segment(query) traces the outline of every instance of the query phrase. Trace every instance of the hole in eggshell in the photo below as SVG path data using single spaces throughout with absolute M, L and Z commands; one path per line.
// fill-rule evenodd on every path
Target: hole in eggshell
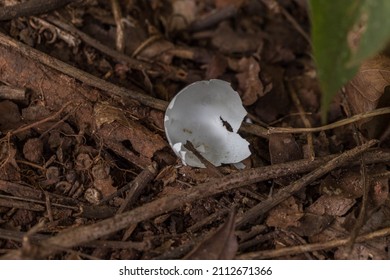
M 221 120 L 223 125 L 229 132 L 233 132 L 233 130 L 230 124 L 228 123 L 230 122 L 225 121 L 220 115 L 220 120 Z

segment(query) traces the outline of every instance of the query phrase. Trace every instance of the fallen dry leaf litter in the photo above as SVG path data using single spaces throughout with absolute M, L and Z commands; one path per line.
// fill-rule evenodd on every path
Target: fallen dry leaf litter
M 305 1 L 245 0 L 241 1 L 219 0 L 203 1 L 187 0 L 165 1 L 68 1 L 52 0 L 45 10 L 29 10 L 23 15 L 15 5 L 16 14 L 11 18 L 4 11 L 19 1 L 5 1 L 0 3 L 0 214 L 0 252 L 2 258 L 99 259 L 240 259 L 263 258 L 302 259 L 389 259 L 389 142 L 388 57 L 385 53 L 364 63 L 356 77 L 340 91 L 328 114 L 330 126 L 321 128 L 319 109 L 320 92 L 308 41 L 310 31 Z M 240 95 L 248 115 L 239 132 L 249 142 L 252 155 L 244 161 L 245 169 L 239 170 L 229 165 L 200 169 L 182 165 L 169 146 L 165 137 L 163 119 L 168 102 L 186 85 L 203 79 L 220 79 L 230 82 Z M 33 0 L 30 5 L 41 1 Z

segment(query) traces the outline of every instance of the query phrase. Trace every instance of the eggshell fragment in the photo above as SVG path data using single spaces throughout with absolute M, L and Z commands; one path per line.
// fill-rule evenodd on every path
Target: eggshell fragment
M 196 149 L 203 157 L 216 166 L 220 166 L 222 164 L 237 163 L 250 156 L 249 143 L 238 134 L 237 132 L 244 118 L 247 113 L 237 92 L 233 90 L 228 82 L 220 80 L 215 79 L 207 81 L 199 81 L 189 85 L 179 92 L 171 101 L 165 114 L 164 122 L 166 135 L 169 142 L 176 155 L 182 159 L 183 164 L 196 167 L 206 167 L 194 154 L 184 147 L 189 140 Z

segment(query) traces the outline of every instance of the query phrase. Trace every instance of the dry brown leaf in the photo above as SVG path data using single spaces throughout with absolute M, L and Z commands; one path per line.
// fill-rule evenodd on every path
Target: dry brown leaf
M 345 199 L 355 199 L 361 197 L 363 194 L 362 178 L 359 170 L 357 168 L 338 174 L 329 175 L 321 182 L 320 191 L 327 196 L 339 197 L 341 205 L 346 203 Z M 368 168 L 367 176 L 369 180 L 370 198 L 370 206 L 377 207 L 384 204 L 389 194 L 389 184 L 387 178 L 376 178 L 371 175 L 373 175 L 386 172 L 386 165 L 378 165 L 374 168 Z M 328 202 L 328 207 L 331 207 L 332 202 Z M 336 202 L 334 202 L 337 208 Z M 333 215 L 328 213 L 326 214 Z
M 208 237 L 192 250 L 189 254 L 185 256 L 185 259 L 200 260 L 224 260 L 233 259 L 235 256 L 238 248 L 238 244 L 234 229 L 235 229 L 235 212 L 233 211 L 229 216 L 228 220 L 216 231 L 212 235 Z
M 242 94 L 242 101 L 245 106 L 253 105 L 258 99 L 260 97 L 264 95 L 264 87 L 259 77 L 260 69 L 260 65 L 253 57 L 247 58 L 243 57 L 238 64 L 244 64 L 244 71 L 236 75 L 237 79 L 239 83 L 239 89 Z
M 338 249 L 335 253 L 334 259 L 357 259 L 361 260 L 368 259 L 388 259 L 388 254 L 387 250 L 388 244 L 386 238 L 377 238 L 379 239 L 369 240 L 363 243 L 359 243 L 354 245 L 351 252 L 347 246 L 338 248 Z M 363 227 L 360 232 L 361 234 L 371 232 L 389 226 L 389 217 L 390 213 L 387 207 L 380 207 L 376 212 L 372 213 L 368 216 L 366 221 Z M 343 234 L 343 237 L 350 235 L 350 230 L 355 226 L 356 219 L 352 213 L 348 222 L 348 219 L 343 223 L 343 227 L 347 230 L 345 231 L 339 231 L 339 233 Z
M 353 199 L 361 197 L 363 195 L 363 191 L 361 181 L 361 175 L 358 169 L 350 170 L 339 174 L 334 173 L 333 175 L 328 175 L 321 183 L 320 189 L 322 193 L 332 196 L 342 196 L 346 198 L 351 198 Z
M 333 217 L 326 215 L 318 215 L 310 213 L 305 213 L 303 217 L 299 220 L 300 223 L 298 227 L 292 227 L 291 230 L 301 236 L 313 236 L 320 233 L 330 225 L 334 219 Z
M 300 224 L 299 220 L 303 217 L 304 213 L 303 213 L 300 205 L 296 201 L 294 197 L 291 197 L 286 200 L 270 211 L 266 221 L 266 224 L 271 227 L 276 227 L 284 229 L 293 226 L 297 228 Z
M 357 74 L 345 87 L 346 95 L 353 114 L 356 114 L 370 111 L 377 108 L 390 106 L 390 92 L 384 88 L 390 85 L 390 58 L 384 55 L 379 55 L 364 62 L 361 66 Z M 383 139 L 387 136 L 385 131 L 390 129 L 390 115 L 384 115 L 373 119 L 363 120 L 359 122 L 360 129 L 367 134 L 368 138 L 379 138 Z
M 383 95 L 385 87 L 390 85 L 390 58 L 383 55 L 379 55 L 364 62 L 361 66 L 355 77 L 346 85 L 345 89 L 346 95 L 350 104 L 352 112 L 356 114 L 370 111 L 376 108 L 378 103 L 379 98 Z
M 219 77 L 223 74 L 224 74 L 228 65 L 227 58 L 219 53 L 218 53 L 213 56 L 211 60 L 207 65 L 207 69 L 205 78 L 208 79 L 214 79 Z
M 319 215 L 342 216 L 346 214 L 351 208 L 355 204 L 355 200 L 353 199 L 337 196 L 333 196 L 323 195 L 308 207 L 307 211 L 311 213 Z
M 355 244 L 352 248 L 351 252 L 349 246 L 345 246 L 337 249 L 334 255 L 335 260 L 345 259 L 352 260 L 383 260 L 388 259 L 388 255 L 386 251 L 387 245 L 386 238 L 379 238 L 381 239 L 367 241 L 363 244 Z
M 319 243 L 341 238 L 348 236 L 349 232 L 347 232 L 344 226 L 345 222 L 349 219 L 345 217 L 334 217 L 336 218 L 331 221 L 330 220 L 330 224 L 317 234 L 311 235 L 308 239 L 310 243 Z

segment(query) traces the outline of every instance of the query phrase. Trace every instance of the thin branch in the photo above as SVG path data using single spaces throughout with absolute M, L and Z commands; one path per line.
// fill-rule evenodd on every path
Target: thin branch
M 359 114 L 354 115 L 349 118 L 344 119 L 324 126 L 311 128 L 293 128 L 273 127 L 269 127 L 267 133 L 267 134 L 284 133 L 300 133 L 319 132 L 336 128 L 350 124 L 365 119 L 381 115 L 390 114 L 390 106 L 382 108 Z
M 45 209 L 45 207 L 41 205 L 36 204 L 36 202 L 25 201 L 9 199 L 9 197 L 8 196 L 0 195 L 0 206 L 2 207 L 13 208 L 24 209 L 32 211 L 44 211 Z
M 267 250 L 255 252 L 248 253 L 237 256 L 236 260 L 237 259 L 247 260 L 250 259 L 269 259 L 281 257 L 285 256 L 301 254 L 306 252 L 310 252 L 330 249 L 342 246 L 347 245 L 350 240 L 349 236 L 348 238 L 333 240 L 321 243 L 317 243 L 295 246 L 284 248 L 272 250 Z M 390 234 L 390 227 L 389 227 L 366 234 L 361 235 L 356 238 L 356 242 L 360 243 L 374 239 L 389 236 Z
M 42 205 L 47 205 L 47 200 L 43 201 L 35 199 L 19 197 L 4 195 L 0 194 L 0 206 L 11 207 L 26 209 L 33 211 L 44 211 L 45 209 Z M 58 203 L 51 203 L 51 206 L 68 209 L 76 211 L 80 211 L 79 207 L 66 205 Z M 50 198 L 50 195 L 46 197 Z
M 219 178 L 223 177 L 223 174 L 219 171 L 217 167 L 215 166 L 209 161 L 196 149 L 191 141 L 187 141 L 185 145 L 184 143 L 184 147 L 194 154 L 204 165 L 208 171 L 214 175 L 213 177 L 219 177 Z
M 146 167 L 133 181 L 128 184 L 126 188 L 130 189 L 130 190 L 127 194 L 125 199 L 120 207 L 117 212 L 117 214 L 121 214 L 122 213 L 130 207 L 138 199 L 142 192 L 147 186 L 155 177 L 157 174 L 157 165 L 158 164 L 154 163 L 153 164 Z
M 10 135 L 15 135 L 19 133 L 23 132 L 30 129 L 47 122 L 57 119 L 67 107 L 73 103 L 74 102 L 70 101 L 65 104 L 64 104 L 62 108 L 54 114 L 41 120 L 35 122 L 21 127 L 12 131 L 9 132 Z
M 123 52 L 125 47 L 124 32 L 124 26 L 122 20 L 122 13 L 120 4 L 118 0 L 111 0 L 112 13 L 113 13 L 116 25 L 116 48 L 119 52 Z
M 312 126 L 310 122 L 298 96 L 295 90 L 290 83 L 287 83 L 287 88 L 289 92 L 293 102 L 299 113 L 299 115 L 303 123 L 306 128 L 311 128 Z M 309 158 L 313 160 L 315 158 L 315 154 L 313 140 L 313 134 L 311 133 L 307 133 L 306 138 L 307 138 L 307 142 L 309 153 Z

